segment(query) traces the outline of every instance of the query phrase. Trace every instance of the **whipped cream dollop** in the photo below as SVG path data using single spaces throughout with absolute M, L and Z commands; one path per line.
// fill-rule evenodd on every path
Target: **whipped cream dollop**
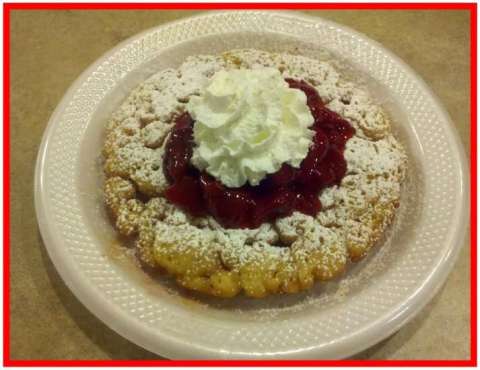
M 308 128 L 315 122 L 308 107 L 306 96 L 301 90 L 290 88 L 278 70 L 273 68 L 251 69 L 242 69 L 217 72 L 199 96 L 192 96 L 187 106 L 188 111 L 195 121 L 193 132 L 195 144 L 191 161 L 199 170 L 204 170 L 228 187 L 239 187 L 247 183 L 257 185 L 267 174 L 276 173 L 284 162 L 298 168 L 308 152 L 314 132 Z

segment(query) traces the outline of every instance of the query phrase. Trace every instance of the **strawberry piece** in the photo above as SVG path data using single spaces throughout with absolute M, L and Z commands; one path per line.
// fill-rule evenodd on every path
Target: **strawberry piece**
M 166 179 L 171 183 L 180 180 L 188 171 L 190 159 L 192 155 L 193 135 L 193 121 L 189 114 L 185 113 L 177 118 L 175 127 L 173 128 L 168 141 L 166 144 L 163 168 Z
M 199 216 L 204 215 L 205 206 L 201 191 L 199 179 L 189 176 L 185 176 L 165 190 L 164 194 L 165 198 L 182 209 L 195 216 Z
M 255 201 L 252 196 L 247 190 L 241 189 L 228 189 L 219 182 L 215 180 L 209 179 L 202 175 L 201 185 L 203 190 L 203 195 L 209 212 L 223 227 L 240 228 L 250 227 L 251 221 L 251 214 L 256 205 Z

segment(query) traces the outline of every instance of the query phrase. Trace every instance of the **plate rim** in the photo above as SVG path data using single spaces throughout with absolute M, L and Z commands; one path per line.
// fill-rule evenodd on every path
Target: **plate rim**
M 48 206 L 46 200 L 43 169 L 51 135 L 55 127 L 55 123 L 82 82 L 102 63 L 122 48 L 146 34 L 172 25 L 186 22 L 194 18 L 203 18 L 215 14 L 231 13 L 231 10 L 208 12 L 166 23 L 147 29 L 128 38 L 106 52 L 95 61 L 71 84 L 51 115 L 41 141 L 35 166 L 34 187 L 34 200 L 37 219 L 44 244 L 49 256 L 62 279 L 73 294 L 90 312 L 118 334 L 152 352 L 160 355 L 158 350 L 159 346 L 164 350 L 161 355 L 170 358 L 184 358 L 188 352 L 188 358 L 306 358 L 314 359 L 319 349 L 318 345 L 291 352 L 285 351 L 270 354 L 232 353 L 224 353 L 216 349 L 193 342 L 187 343 L 161 331 L 142 326 L 143 331 L 131 330 L 131 326 L 138 326 L 137 321 L 125 312 L 110 304 L 96 289 L 89 286 L 79 274 L 75 273 L 77 268 L 73 260 L 64 249 L 58 247 L 61 242 L 55 233 L 53 225 L 48 224 Z M 442 287 L 456 261 L 465 239 L 469 218 L 469 174 L 466 157 L 461 140 L 450 116 L 438 98 L 419 75 L 399 57 L 375 40 L 347 26 L 326 19 L 288 11 L 242 11 L 244 13 L 269 14 L 274 13 L 291 16 L 295 18 L 328 24 L 357 36 L 381 49 L 390 58 L 403 67 L 406 73 L 416 80 L 426 95 L 430 96 L 435 107 L 447 122 L 448 136 L 454 143 L 453 150 L 460 158 L 460 194 L 461 204 L 458 221 L 450 247 L 427 276 L 419 289 L 404 302 L 388 313 L 385 318 L 377 320 L 346 337 L 338 339 L 334 344 L 330 344 L 333 358 L 345 358 L 361 351 L 385 339 L 416 316 Z

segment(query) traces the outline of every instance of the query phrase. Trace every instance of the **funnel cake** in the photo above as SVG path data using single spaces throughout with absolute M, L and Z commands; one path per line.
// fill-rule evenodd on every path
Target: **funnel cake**
M 342 274 L 348 261 L 359 261 L 375 245 L 393 219 L 400 200 L 400 189 L 405 176 L 407 160 L 404 150 L 392 133 L 389 119 L 380 106 L 374 104 L 366 90 L 343 78 L 332 64 L 297 55 L 271 53 L 255 50 L 235 50 L 217 56 L 205 55 L 189 57 L 178 69 L 166 69 L 154 75 L 135 89 L 108 121 L 103 152 L 105 159 L 104 170 L 106 177 L 104 191 L 105 201 L 114 218 L 116 228 L 120 234 L 134 239 L 138 257 L 144 264 L 167 271 L 182 287 L 218 297 L 233 297 L 240 293 L 258 298 L 277 293 L 294 293 L 310 288 L 316 280 L 330 280 Z M 262 219 L 262 223 L 239 227 L 232 227 L 208 212 L 194 214 L 168 200 L 165 195 L 172 184 L 164 167 L 167 146 L 177 121 L 186 111 L 186 106 L 191 97 L 200 95 L 216 72 L 237 69 L 257 69 L 266 67 L 278 69 L 286 80 L 302 81 L 315 88 L 324 106 L 349 123 L 354 129 L 342 149 L 346 168 L 338 180 L 322 187 L 317 200 L 321 206 L 320 211 L 304 212 L 299 208 Z

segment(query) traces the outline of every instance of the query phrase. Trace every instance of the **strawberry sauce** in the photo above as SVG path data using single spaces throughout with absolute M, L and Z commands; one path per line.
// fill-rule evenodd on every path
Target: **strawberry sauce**
M 290 215 L 295 211 L 314 216 L 321 210 L 319 195 L 324 188 L 340 183 L 346 172 L 346 163 L 343 154 L 347 140 L 354 135 L 354 128 L 337 114 L 325 107 L 315 88 L 303 81 L 285 79 L 290 87 L 302 90 L 307 95 L 307 103 L 314 119 L 311 129 L 315 131 L 313 142 L 306 157 L 298 169 L 285 164 L 275 173 L 269 175 L 256 186 L 247 184 L 239 188 L 228 188 L 205 172 L 201 172 L 190 164 L 193 148 L 193 120 L 187 112 L 178 117 L 167 142 L 163 166 L 164 173 L 170 185 L 165 191 L 164 195 L 168 200 L 193 216 L 202 216 L 211 215 L 225 228 L 255 228 L 266 222 Z

